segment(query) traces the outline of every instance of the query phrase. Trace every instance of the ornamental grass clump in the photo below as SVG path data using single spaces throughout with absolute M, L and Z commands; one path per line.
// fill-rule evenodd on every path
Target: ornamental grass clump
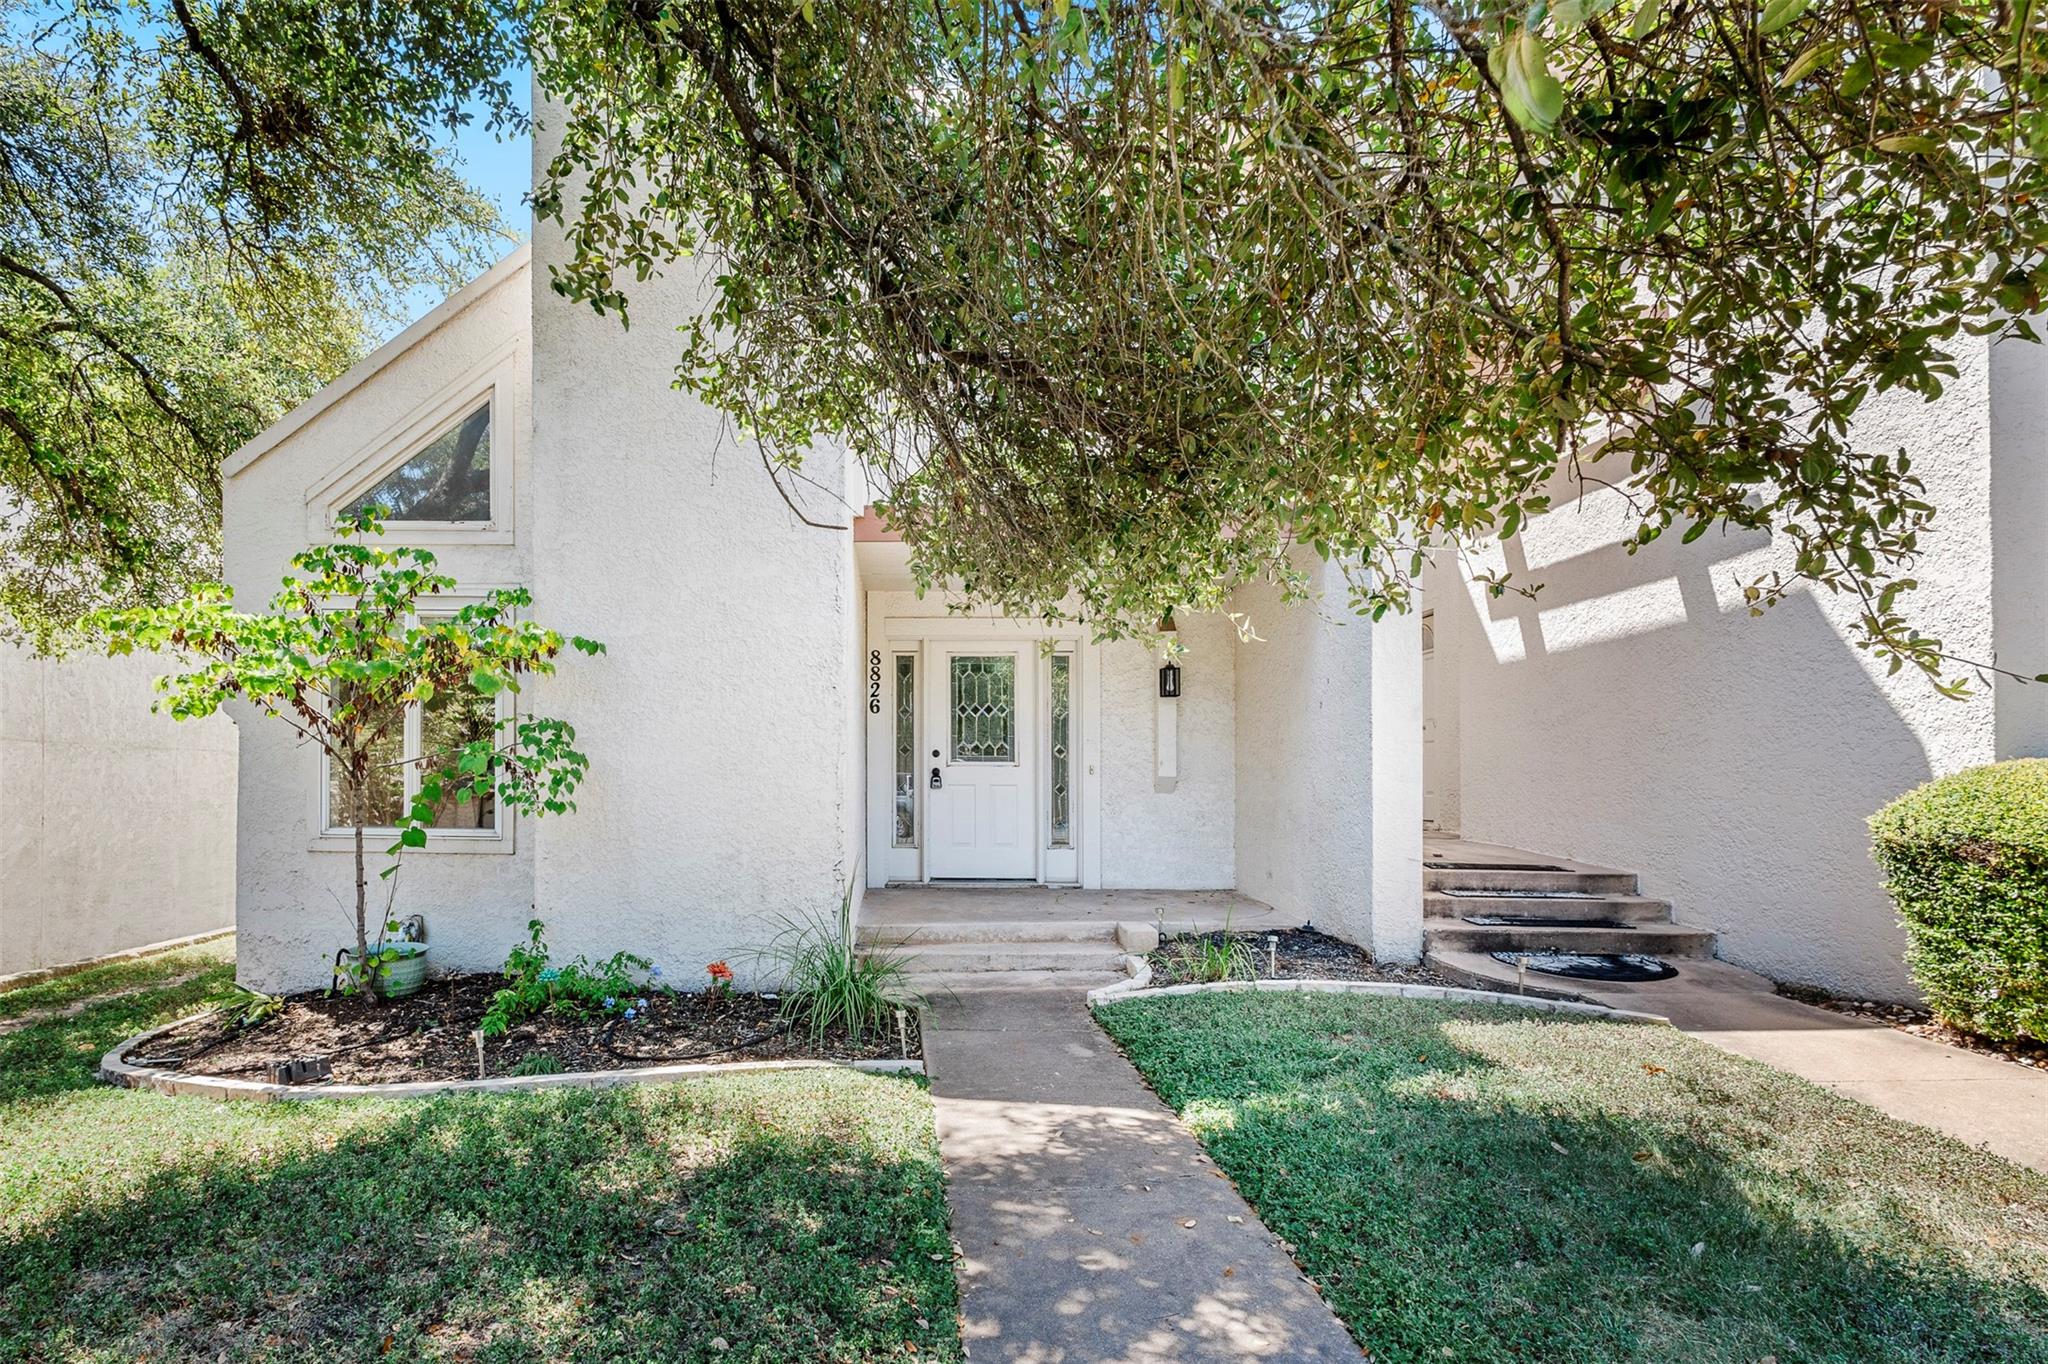
M 2048 760 L 2028 759 L 1980 767 L 1935 780 L 1901 796 L 1871 818 L 1875 855 L 1908 935 L 1907 963 L 1931 1010 L 1952 1025 L 1992 1038 L 2048 1040 Z
M 872 950 L 862 951 L 855 938 L 852 917 L 852 889 L 846 889 L 834 914 L 814 913 L 803 917 L 782 918 L 767 944 L 753 953 L 765 975 L 782 981 L 782 1015 L 820 1041 L 839 1030 L 855 1043 L 870 1034 L 883 1035 L 897 1009 L 921 1009 L 927 1001 L 908 984 L 908 963 L 898 955 Z

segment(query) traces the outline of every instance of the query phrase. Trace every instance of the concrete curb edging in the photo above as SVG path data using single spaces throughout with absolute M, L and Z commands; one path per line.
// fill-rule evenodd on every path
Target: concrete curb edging
M 71 961 L 0 976 L 0 990 L 10 990 L 41 984 L 103 966 L 179 950 L 230 936 L 236 932 L 233 924 L 176 938 Z
M 122 1059 L 125 1054 L 166 1032 L 206 1016 L 204 1012 L 140 1033 L 116 1045 L 102 1059 L 97 1077 L 106 1084 L 187 1097 L 266 1102 L 372 1098 L 422 1098 L 440 1094 L 521 1092 L 555 1088 L 606 1088 L 736 1072 L 844 1068 L 870 1073 L 925 1074 L 924 1060 L 778 1060 L 683 1063 L 618 1070 L 466 1080 L 291 1086 L 133 1065 Z
M 1185 984 L 1148 989 L 1153 974 L 1141 959 L 1131 979 L 1088 992 L 1088 1007 L 1139 997 L 1172 996 L 1213 992 L 1341 993 L 1457 1002 L 1510 1005 L 1530 1010 L 1669 1025 L 1669 1018 L 1651 1013 L 1616 1009 L 1601 1005 L 1454 987 L 1442 987 L 1375 981 L 1269 979 Z

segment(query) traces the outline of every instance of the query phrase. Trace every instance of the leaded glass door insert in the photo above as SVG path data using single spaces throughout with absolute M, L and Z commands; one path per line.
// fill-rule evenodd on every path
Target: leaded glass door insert
M 918 764 L 916 746 L 915 655 L 900 654 L 895 656 L 894 692 L 893 703 L 895 777 L 894 800 L 894 847 L 907 848 L 916 846 L 916 785 Z
M 1048 845 L 1056 850 L 1072 847 L 1071 812 L 1071 759 L 1072 755 L 1071 688 L 1071 654 L 1055 654 L 1049 660 L 1049 697 Z
M 956 655 L 950 660 L 951 696 L 949 712 L 953 763 L 1016 763 L 1017 661 L 1015 655 Z

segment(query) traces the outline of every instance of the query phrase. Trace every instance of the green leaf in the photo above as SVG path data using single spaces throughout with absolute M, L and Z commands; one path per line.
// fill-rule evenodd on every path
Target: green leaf
M 492 696 L 503 690 L 506 684 L 498 675 L 482 668 L 472 670 L 470 677 L 470 686 L 482 696 Z
M 1810 5 L 1811 0 L 1765 0 L 1759 25 L 1759 33 L 1768 35 L 1785 27 L 1803 15 Z
M 427 835 L 425 829 L 417 825 L 409 825 L 401 831 L 400 843 L 403 847 L 414 848 L 424 848 L 427 843 Z
M 1823 42 L 1810 47 L 1800 54 L 1781 76 L 1777 84 L 1782 88 L 1791 86 L 1815 71 L 1824 63 L 1832 59 L 1840 51 L 1840 44 L 1832 42 Z
M 1879 150 L 1891 153 L 1934 154 L 1942 150 L 1942 144 L 1935 138 L 1923 135 L 1896 135 L 1878 139 L 1875 144 Z
M 1504 98 L 1511 116 L 1519 123 L 1537 132 L 1549 132 L 1563 115 L 1564 88 L 1548 71 L 1546 50 L 1540 36 L 1525 27 L 1507 41 L 1505 58 L 1500 75 Z
M 1661 14 L 1662 0 L 1644 0 L 1633 16 L 1627 31 L 1629 39 L 1639 42 L 1657 27 Z

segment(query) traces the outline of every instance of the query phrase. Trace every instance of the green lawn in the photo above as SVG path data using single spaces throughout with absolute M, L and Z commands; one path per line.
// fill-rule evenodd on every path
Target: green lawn
M 107 1089 L 91 1078 L 99 1055 L 123 1035 L 198 1010 L 230 985 L 224 946 L 207 946 L 0 994 L 0 1020 L 142 986 L 142 990 L 0 1036 L 0 1360 L 137 1360 L 959 1360 L 955 1291 L 931 1104 L 916 1082 L 834 1069 L 729 1076 L 671 1085 L 418 1101 L 226 1104 Z
M 2048 1361 L 2048 1179 L 1659 1026 L 1538 1015 L 1522 1011 L 1339 995 L 1215 994 L 1118 1002 L 1097 1015 L 1169 1104 L 1178 1109 L 1377 1361 L 1915 1361 Z

